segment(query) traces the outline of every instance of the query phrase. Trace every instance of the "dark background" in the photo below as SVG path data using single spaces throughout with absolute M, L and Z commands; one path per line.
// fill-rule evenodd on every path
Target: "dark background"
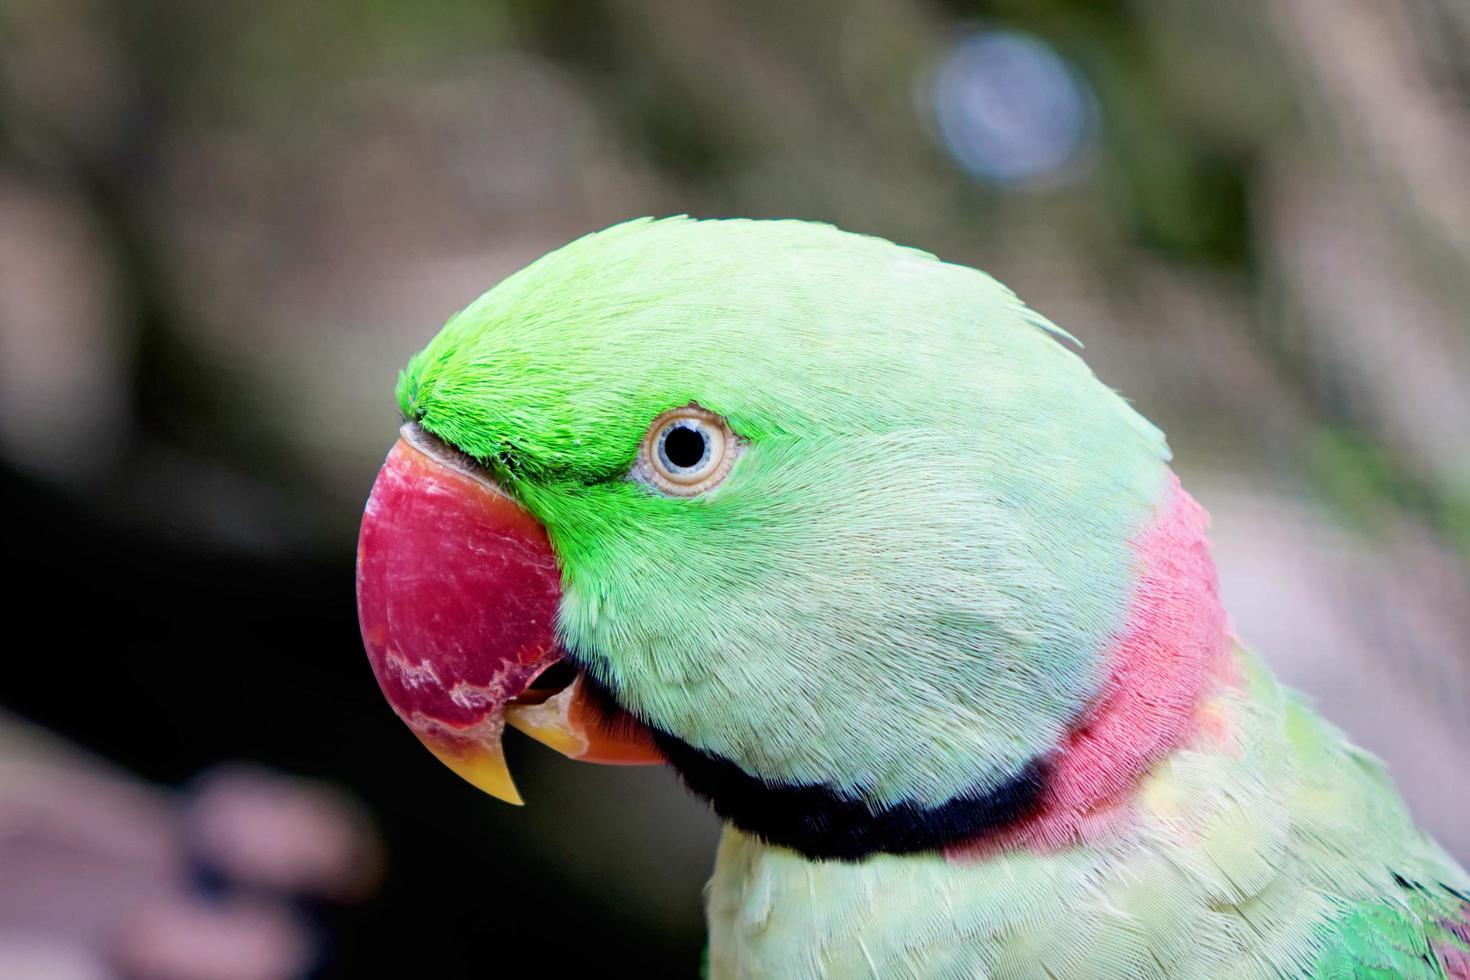
M 700 896 L 718 829 L 665 772 L 577 766 L 513 738 L 507 750 L 528 805 L 523 811 L 479 795 L 432 761 L 382 703 L 360 650 L 351 588 L 356 517 L 396 426 L 395 372 L 454 310 L 530 259 L 586 231 L 641 214 L 792 216 L 832 221 L 986 268 L 1087 343 L 1087 360 L 1169 433 L 1184 481 L 1212 512 L 1226 598 L 1239 632 L 1358 739 L 1387 758 L 1420 819 L 1466 858 L 1470 720 L 1470 7 L 1455 0 L 1119 0 L 776 2 L 376 2 L 4 0 L 0 4 L 0 513 L 7 519 L 3 706 L 151 780 L 180 788 L 217 759 L 251 759 L 356 793 L 379 820 L 390 864 L 377 898 L 327 912 L 332 975 L 477 975 L 534 959 L 558 973 L 612 968 L 689 974 L 703 945 Z

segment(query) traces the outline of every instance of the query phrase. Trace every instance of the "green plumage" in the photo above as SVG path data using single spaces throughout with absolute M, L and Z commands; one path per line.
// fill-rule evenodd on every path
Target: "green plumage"
M 1176 587 L 1146 579 L 1138 543 L 1173 488 L 1163 436 L 1095 378 L 1058 331 L 992 278 L 883 241 L 798 222 L 632 221 L 569 245 L 512 276 L 456 316 L 403 373 L 398 394 L 404 413 L 483 463 L 549 530 L 565 583 L 557 627 L 566 648 L 636 716 L 767 786 L 806 786 L 872 808 L 930 808 L 1001 787 L 1039 760 L 1055 761 L 1132 673 L 1109 675 L 1127 641 L 1167 672 L 1173 631 L 1189 632 L 1165 610 L 1152 638 L 1126 640 L 1142 601 Z M 879 854 L 859 862 L 820 862 L 728 829 L 708 898 L 712 977 L 1091 977 L 1464 976 L 1466 874 L 1415 829 L 1379 766 L 1280 687 L 1253 658 L 1225 642 L 1204 696 L 1152 677 L 1165 708 L 1188 723 L 1117 791 L 1079 814 L 1067 846 L 1010 845 L 968 856 Z M 689 499 L 662 496 L 630 475 L 646 428 L 661 411 L 693 403 L 722 416 L 741 440 L 742 454 L 719 489 Z M 1148 698 L 1127 710 L 1152 719 Z
M 405 415 L 493 467 L 546 525 L 563 563 L 565 591 L 560 624 L 564 638 L 640 715 L 763 776 L 834 785 L 854 798 L 938 803 L 963 786 L 1000 783 L 1049 746 L 1103 680 L 1095 651 L 1124 615 L 1128 534 L 1146 518 L 1166 472 L 1164 439 L 1056 340 L 1054 329 L 990 276 L 885 242 L 802 222 L 700 222 L 676 219 L 625 224 L 578 241 L 516 273 L 456 316 L 406 370 L 398 391 Z M 714 495 L 678 500 L 654 495 L 625 479 L 645 428 L 660 411 L 692 401 L 724 416 L 748 445 L 736 475 Z M 875 651 L 902 651 L 902 678 Z
M 1206 744 L 1177 752 L 1145 778 L 1123 834 L 1055 853 L 1011 852 L 973 863 L 955 863 L 942 856 L 876 857 L 860 864 L 814 863 L 727 829 L 708 899 L 713 977 L 1250 978 L 1297 977 L 1448 977 L 1432 940 L 1450 950 L 1461 945 L 1443 924 L 1461 921 L 1466 875 L 1412 824 L 1376 760 L 1355 749 L 1241 649 L 1236 654 L 1248 680 L 1243 691 L 1222 695 L 1216 708 L 1238 719 L 1232 750 Z

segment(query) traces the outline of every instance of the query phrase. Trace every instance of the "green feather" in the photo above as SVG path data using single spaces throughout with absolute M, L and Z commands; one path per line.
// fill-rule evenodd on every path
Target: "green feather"
M 457 315 L 405 372 L 398 391 L 404 412 L 433 432 L 499 469 L 514 493 L 546 524 L 563 565 L 566 592 L 559 624 L 564 641 L 640 716 L 767 779 L 824 784 L 873 803 L 939 803 L 964 788 L 998 786 L 1047 749 L 1103 682 L 1099 650 L 1125 613 L 1129 532 L 1147 516 L 1166 474 L 1163 437 L 1093 376 L 1055 330 L 991 277 L 885 242 L 803 222 L 635 221 L 575 242 L 510 277 Z M 735 472 L 720 490 L 695 499 L 667 499 L 625 479 L 645 430 L 658 413 L 693 401 L 724 416 L 746 445 Z M 896 651 L 905 666 L 900 678 L 880 654 Z
M 881 241 L 802 222 L 634 221 L 572 243 L 507 279 L 458 314 L 402 374 L 398 395 L 405 414 L 484 463 L 549 529 L 566 587 L 557 625 L 565 646 L 642 718 L 768 782 L 817 784 L 872 805 L 941 803 L 964 789 L 995 787 L 1053 748 L 1103 688 L 1106 650 L 1125 619 L 1136 574 L 1130 544 L 1169 484 L 1163 436 L 1094 378 L 1057 330 L 989 276 Z M 934 854 L 824 864 L 727 829 L 708 897 L 711 977 L 1191 977 L 1442 976 L 1458 949 L 1467 875 L 1414 827 L 1381 768 L 1280 686 L 1249 653 L 1236 648 L 1228 678 L 1200 711 L 1221 720 L 1152 766 L 1133 793 L 1088 814 L 1094 837 L 1058 849 L 1009 849 L 963 862 Z M 743 451 L 723 485 L 699 498 L 666 498 L 629 476 L 644 432 L 658 413 L 694 402 L 727 418 Z
M 1051 853 L 1005 852 L 971 864 L 934 856 L 879 856 L 857 864 L 812 862 L 727 829 L 708 898 L 712 977 L 952 977 L 1099 978 L 1444 977 L 1443 951 L 1464 947 L 1443 924 L 1459 918 L 1464 904 L 1440 883 L 1463 890 L 1467 875 L 1415 828 L 1378 766 L 1276 683 L 1254 657 L 1239 649 L 1235 660 L 1247 679 L 1245 689 L 1222 694 L 1212 706 L 1236 718 L 1235 735 L 1224 744 L 1201 743 L 1180 751 L 1150 774 L 1132 806 L 1132 825 L 1121 835 Z M 1405 888 L 1394 875 L 1423 886 Z

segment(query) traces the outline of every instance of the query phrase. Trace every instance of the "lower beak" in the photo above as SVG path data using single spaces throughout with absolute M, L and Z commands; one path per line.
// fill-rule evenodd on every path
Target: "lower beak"
M 612 706 L 566 660 L 555 635 L 555 618 L 562 587 L 555 557 L 544 528 L 481 469 L 412 423 L 405 425 L 378 476 L 365 509 L 357 556 L 357 600 L 364 644 L 376 679 L 393 709 L 435 756 L 472 784 L 506 802 L 522 803 L 506 766 L 500 740 L 506 723 L 572 758 L 615 764 L 661 763 L 648 730 Z

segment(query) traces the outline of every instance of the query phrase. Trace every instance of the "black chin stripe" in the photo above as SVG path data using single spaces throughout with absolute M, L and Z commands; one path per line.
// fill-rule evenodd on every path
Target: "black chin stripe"
M 656 743 L 693 793 L 710 801 L 715 811 L 739 829 L 772 844 L 788 847 L 812 859 L 857 860 L 879 853 L 900 854 L 937 850 L 947 845 L 976 838 L 1029 816 L 1038 808 L 1048 769 L 1043 760 L 1033 760 L 1016 776 L 994 789 L 957 796 L 936 807 L 928 808 L 906 803 L 875 810 L 864 802 L 845 799 L 824 786 L 772 784 L 751 776 L 731 761 L 699 750 L 672 736 L 655 730 Z
M 902 854 L 938 850 L 948 845 L 976 839 L 1024 819 L 1038 811 L 1050 766 L 1042 759 L 1032 760 L 1019 774 L 995 788 L 960 794 L 935 808 L 906 803 L 875 810 L 863 802 L 846 799 L 825 786 L 770 783 L 750 775 L 729 759 L 701 751 L 644 720 L 643 724 L 652 731 L 658 747 L 692 792 L 710 802 L 714 810 L 736 827 L 771 844 L 788 847 L 812 859 L 857 860 L 879 853 Z M 627 717 L 610 690 L 584 670 L 584 694 L 602 707 L 598 713 L 606 718 Z

